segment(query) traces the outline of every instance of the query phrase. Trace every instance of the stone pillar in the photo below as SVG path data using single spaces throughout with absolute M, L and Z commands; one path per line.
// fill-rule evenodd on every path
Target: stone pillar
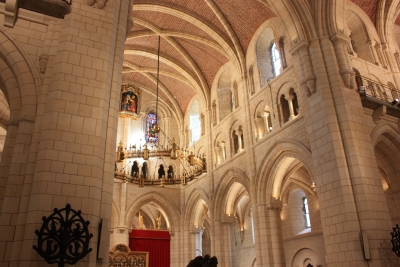
M 221 148 L 222 147 L 218 146 L 213 149 L 215 149 L 216 161 L 216 165 L 220 164 L 222 162 L 221 157 Z
M 397 52 L 394 54 L 395 60 L 397 64 L 398 69 L 400 69 L 400 54 Z
M 226 147 L 225 142 L 221 142 L 220 144 L 221 150 L 220 149 L 221 155 L 221 162 L 224 161 L 225 161 L 226 157 Z
M 391 50 L 388 44 L 383 44 L 382 47 L 384 53 L 388 61 L 388 64 L 392 73 L 396 73 L 393 76 L 397 88 L 400 88 L 400 80 L 398 76 L 399 69 L 396 63 L 395 64 L 394 56 L 391 52 Z M 392 100 L 394 99 L 390 99 L 390 101 Z
M 263 120 L 264 122 L 263 118 L 258 118 L 258 116 L 255 120 L 256 128 L 255 126 L 256 135 L 257 139 L 261 139 L 262 138 L 264 134 L 263 128 L 264 124 L 263 126 Z
M 332 42 L 335 50 L 336 56 L 337 61 L 339 66 L 339 72 L 341 76 L 345 86 L 348 88 L 354 88 L 355 84 L 355 80 L 351 78 L 354 76 L 351 65 L 349 65 L 348 53 L 344 51 L 344 46 L 347 46 L 347 43 L 351 41 L 350 40 L 349 37 L 336 33 L 332 38 Z
M 294 96 L 290 94 L 286 95 L 285 94 L 285 98 L 288 102 L 290 115 L 289 117 L 289 121 L 293 120 L 296 116 L 295 117 L 293 103 Z
M 44 262 L 31 248 L 38 240 L 33 230 L 40 229 L 43 216 L 49 216 L 54 208 L 64 208 L 68 202 L 74 210 L 81 210 L 83 218 L 90 221 L 89 231 L 94 234 L 89 246 L 95 248 L 97 244 L 98 222 L 100 218 L 111 218 L 113 178 L 115 156 L 117 115 L 119 108 L 120 86 L 126 29 L 127 15 L 131 8 L 128 1 L 118 1 L 103 10 L 91 8 L 77 1 L 71 13 L 62 20 L 57 20 L 57 25 L 62 29 L 50 50 L 56 54 L 55 59 L 48 62 L 46 73 L 52 68 L 52 75 L 45 79 L 49 86 L 49 90 L 40 109 L 46 110 L 38 130 L 40 134 L 35 142 L 37 146 L 37 158 L 31 162 L 33 172 L 29 177 L 23 174 L 29 151 L 24 151 L 31 143 L 27 130 L 31 128 L 33 123 L 26 120 L 20 121 L 18 132 L 22 131 L 21 136 L 22 143 L 15 142 L 12 163 L 13 165 L 17 147 L 24 156 L 18 156 L 15 163 L 20 165 L 19 177 L 7 185 L 17 189 L 21 181 L 29 184 L 23 191 L 24 197 L 15 197 L 12 201 L 14 206 L 24 201 L 19 217 L 13 216 L 12 225 L 0 225 L 0 235 L 7 233 L 5 246 L 0 246 L 0 255 L 10 255 L 2 264 L 9 267 L 34 266 L 40 265 Z M 96 255 L 92 252 L 78 263 L 82 266 L 105 266 L 107 262 L 97 263 Z M 2 216 L 8 216 L 9 211 L 2 209 Z M 22 194 L 22 189 L 13 191 Z M 108 255 L 101 255 L 103 259 Z
M 369 46 L 371 52 L 373 56 L 373 60 L 375 65 L 380 66 L 382 65 L 379 63 L 379 59 L 375 49 L 375 41 L 371 40 L 368 40 L 367 43 Z
M 303 40 L 293 46 L 290 51 L 295 58 L 294 62 L 297 74 L 300 79 L 301 83 L 301 87 L 307 91 L 309 95 L 315 93 L 316 89 L 316 77 L 315 77 L 309 51 L 309 45 L 307 41 Z
M 237 152 L 239 152 L 243 151 L 243 141 L 242 143 L 243 130 L 238 129 L 240 130 L 237 131 L 238 135 L 237 134 L 238 138 L 238 145 L 239 147 Z
M 285 258 L 282 233 L 282 225 L 280 217 L 280 213 L 282 209 L 282 205 L 281 201 L 275 199 L 270 202 L 267 206 L 268 213 L 267 219 L 268 223 L 267 224 L 267 232 L 269 232 L 269 238 L 271 246 L 270 252 L 272 255 L 273 263 L 268 266 L 275 267 L 284 267 L 286 266 L 285 262 Z
M 114 225 L 113 238 L 113 244 L 109 244 L 111 248 L 117 244 L 122 243 L 126 245 L 129 245 L 129 231 L 131 227 L 131 225 L 126 225 L 126 207 L 127 189 L 127 185 L 129 185 L 125 182 L 121 182 L 120 185 L 119 197 L 120 205 L 120 215 L 118 219 L 116 219 L 116 223 L 114 223 L 118 225 Z
M 193 258 L 197 256 L 201 256 L 203 255 L 202 248 L 202 237 L 203 231 L 200 226 L 195 226 L 190 232 L 192 236 L 191 239 L 192 246 L 190 247 L 194 248 L 194 250 L 193 252 L 189 252 L 189 255 L 195 255 L 191 258 Z
M 387 66 L 387 62 L 382 52 L 381 45 L 377 43 L 375 46 L 376 51 L 381 63 L 382 63 L 382 67 L 386 69 L 388 68 Z
M 263 115 L 265 128 L 264 132 L 267 133 L 271 132 L 270 131 L 270 126 L 268 120 L 269 115 L 270 117 L 270 113 L 268 112 L 264 112 Z
M 272 258 L 270 255 L 272 251 L 269 242 L 270 237 L 269 236 L 269 230 L 267 218 L 268 214 L 266 214 L 267 208 L 267 204 L 252 204 L 256 211 L 254 215 L 255 245 L 257 262 L 257 266 L 270 266 L 272 263 Z
M 249 77 L 248 81 L 249 85 L 248 84 L 249 88 L 250 95 L 253 95 L 255 92 L 254 75 L 254 71 L 253 69 L 254 69 L 253 65 L 252 65 L 249 70 Z
M 234 257 L 233 250 L 235 245 L 234 242 L 234 229 L 235 219 L 233 215 L 229 215 L 231 216 L 227 216 L 221 220 L 221 222 L 220 226 L 222 231 L 219 236 L 222 240 L 221 245 L 223 246 L 219 249 L 221 249 L 220 254 L 216 254 L 220 265 L 226 267 L 233 267 Z
M 335 58 L 333 51 L 337 49 L 338 44 L 334 44 L 324 37 L 312 48 L 314 66 L 324 64 L 326 69 L 317 70 L 316 75 L 321 82 L 320 88 L 314 95 L 302 99 L 302 110 L 305 120 L 305 127 L 310 135 L 310 143 L 313 166 L 313 179 L 318 186 L 318 196 L 326 254 L 327 266 L 362 266 L 366 264 L 363 255 L 363 250 L 361 246 L 360 233 L 367 233 L 369 240 L 369 247 L 372 258 L 369 262 L 369 266 L 382 266 L 380 261 L 381 245 L 388 237 L 390 230 L 390 217 L 380 179 L 379 171 L 369 133 L 372 129 L 368 128 L 364 133 L 359 132 L 358 125 L 368 125 L 359 95 L 355 90 L 349 90 L 342 84 L 343 74 L 336 64 L 330 64 Z M 318 126 L 318 122 L 311 118 L 316 116 L 323 118 L 331 123 Z M 332 200 L 332 194 L 336 195 L 334 204 Z M 321 147 L 325 148 L 322 152 Z

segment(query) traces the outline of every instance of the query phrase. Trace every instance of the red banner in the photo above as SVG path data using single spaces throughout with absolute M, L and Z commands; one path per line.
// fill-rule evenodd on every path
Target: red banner
M 138 251 L 149 252 L 149 262 L 148 266 L 155 267 L 170 267 L 170 235 L 168 231 L 146 230 L 138 230 L 134 229 L 130 234 L 129 239 L 129 246 L 132 251 Z

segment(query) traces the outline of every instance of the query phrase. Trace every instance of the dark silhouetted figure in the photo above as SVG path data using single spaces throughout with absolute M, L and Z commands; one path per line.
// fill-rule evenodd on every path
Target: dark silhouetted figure
M 147 162 L 144 162 L 141 169 L 142 171 L 143 179 L 146 179 L 147 177 Z
M 165 177 L 165 173 L 164 166 L 161 164 L 158 170 L 158 178 L 161 179 L 164 175 Z
M 168 168 L 167 175 L 168 179 L 173 179 L 174 175 L 174 173 L 172 165 L 171 164 Z
M 133 166 L 132 164 L 131 175 L 132 176 L 136 178 L 138 177 L 139 171 L 139 167 L 137 161 L 134 161 Z
M 210 258 L 210 257 L 208 254 L 203 257 L 204 256 L 197 256 L 195 259 L 191 260 L 187 266 L 188 267 L 217 267 L 218 262 L 216 257 L 214 256 Z

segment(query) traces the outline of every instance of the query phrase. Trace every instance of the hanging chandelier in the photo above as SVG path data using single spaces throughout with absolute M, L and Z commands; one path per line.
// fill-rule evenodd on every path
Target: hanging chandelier
M 136 144 L 124 148 L 121 141 L 117 149 L 117 162 L 122 162 L 126 159 L 130 159 L 127 165 L 120 170 L 115 165 L 115 177 L 122 179 L 127 182 L 137 183 L 141 188 L 145 185 L 158 185 L 162 187 L 166 185 L 180 184 L 184 184 L 196 178 L 206 171 L 206 159 L 204 154 L 201 156 L 196 156 L 188 151 L 179 147 L 174 138 L 169 138 L 167 134 L 161 129 L 158 116 L 160 72 L 160 50 L 161 36 L 158 36 L 157 66 L 156 77 L 156 98 L 155 117 L 148 129 L 155 138 L 154 138 L 143 144 L 140 142 L 138 147 Z M 154 179 L 157 166 L 154 170 L 153 180 L 150 179 L 150 173 L 147 168 L 147 162 L 152 156 L 157 158 L 155 165 L 158 166 L 159 162 L 162 163 L 158 172 L 158 180 Z M 174 160 L 178 160 L 181 167 L 177 175 L 175 177 L 173 169 L 164 170 L 164 166 L 169 165 L 164 161 L 168 158 Z M 159 145 L 159 135 L 162 134 L 169 146 Z M 125 167 L 129 165 L 133 161 L 131 172 L 125 173 Z M 138 163 L 135 158 L 144 160 L 143 165 L 140 170 Z

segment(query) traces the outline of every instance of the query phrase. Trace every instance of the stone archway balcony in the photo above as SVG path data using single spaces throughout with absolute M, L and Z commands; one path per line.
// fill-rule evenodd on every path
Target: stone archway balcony
M 395 117 L 400 118 L 400 90 L 396 89 L 367 78 L 363 76 L 356 76 L 357 85 L 363 107 L 374 110 L 374 113 L 378 113 L 377 117 L 382 116 L 385 114 Z

